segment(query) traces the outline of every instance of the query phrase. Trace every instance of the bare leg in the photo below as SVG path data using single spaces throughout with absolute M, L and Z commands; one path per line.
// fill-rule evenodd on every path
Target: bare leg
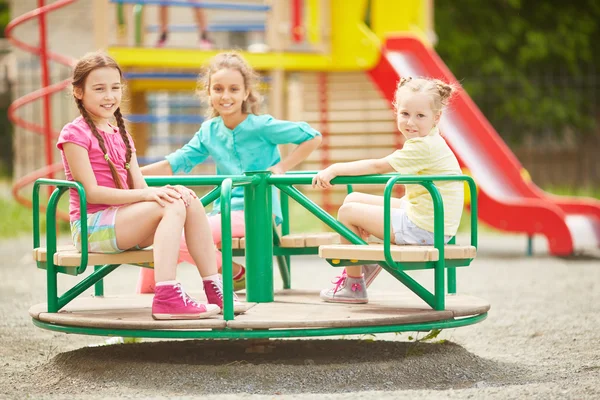
M 166 36 L 168 32 L 168 6 L 160 6 L 159 9 L 159 18 L 160 32 L 161 36 L 164 35 Z
M 195 18 L 200 36 L 204 38 L 206 34 L 207 29 L 207 25 L 205 12 L 201 9 L 196 7 L 195 12 Z
M 384 210 L 383 206 L 377 205 L 349 202 L 342 205 L 339 210 L 338 215 L 338 220 L 348 227 L 351 230 L 359 236 L 362 230 L 383 240 L 384 232 L 384 225 L 383 220 Z M 351 277 L 360 277 L 362 274 L 362 266 L 346 267 L 347 274 Z M 346 239 L 342 237 L 342 243 L 349 243 Z
M 180 237 L 186 219 L 186 210 L 183 201 L 179 200 L 172 203 L 167 203 L 163 208 L 157 202 L 140 202 L 121 207 L 117 212 L 115 226 L 117 246 L 122 249 L 127 249 L 141 244 L 148 245 L 148 237 L 154 234 L 153 240 L 154 248 L 155 278 L 156 282 L 175 280 Z
M 218 273 L 217 268 L 216 254 L 213 250 L 213 239 L 211 230 L 205 210 L 200 201 L 192 201 L 187 208 L 187 217 L 185 223 L 185 238 L 189 252 L 201 276 L 206 277 Z
M 383 196 L 379 196 L 357 192 L 352 193 L 348 194 L 344 200 L 344 204 L 351 203 L 359 203 L 375 205 L 384 206 L 384 200 Z M 391 197 L 391 208 L 402 208 L 402 199 Z
M 212 236 L 212 240 L 215 245 L 214 249 L 217 262 L 217 266 L 220 272 L 222 261 L 222 255 L 216 246 L 217 245 L 222 242 L 221 221 L 221 214 L 215 214 L 207 217 Z M 240 238 L 245 236 L 245 225 L 244 216 L 242 211 L 234 211 L 231 213 L 232 233 L 232 238 Z M 185 240 L 181 240 L 180 257 L 180 262 L 183 261 L 193 264 L 195 263 Z M 239 273 L 241 269 L 241 265 L 235 262 L 233 264 L 233 274 L 234 276 Z
M 207 33 L 207 26 L 206 15 L 203 9 L 201 8 L 194 8 L 194 15 L 196 22 L 200 39 L 204 40 L 208 40 Z M 190 0 L 193 2 L 197 2 L 197 0 Z

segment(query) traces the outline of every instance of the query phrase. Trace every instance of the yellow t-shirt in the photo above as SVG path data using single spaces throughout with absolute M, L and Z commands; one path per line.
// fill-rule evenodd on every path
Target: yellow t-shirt
M 385 158 L 392 167 L 402 175 L 461 175 L 461 169 L 455 156 L 445 141 L 440 135 L 436 126 L 427 136 L 408 139 L 402 149 L 398 150 Z M 460 181 L 436 181 L 435 183 L 442 197 L 444 208 L 444 234 L 452 236 L 456 234 L 460 221 L 464 204 L 464 183 Z M 434 232 L 433 203 L 430 193 L 422 186 L 417 184 L 406 185 L 407 216 L 417 226 L 430 232 Z

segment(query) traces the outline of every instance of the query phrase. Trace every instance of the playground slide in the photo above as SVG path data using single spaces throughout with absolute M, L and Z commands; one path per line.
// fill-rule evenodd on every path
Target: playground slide
M 541 234 L 547 238 L 550 253 L 557 256 L 567 256 L 587 249 L 600 247 L 600 202 L 594 199 L 559 197 L 544 192 L 531 182 L 518 160 L 467 94 L 462 89 L 454 99 L 450 110 L 443 116 L 440 126 L 442 133 L 454 151 L 461 164 L 476 181 L 479 189 L 479 218 L 484 222 L 503 231 L 524 233 L 528 235 Z M 401 76 L 429 76 L 457 83 L 456 79 L 434 50 L 425 46 L 420 40 L 410 37 L 389 38 L 383 46 L 380 61 L 369 73 L 387 99 L 392 101 L 396 83 Z

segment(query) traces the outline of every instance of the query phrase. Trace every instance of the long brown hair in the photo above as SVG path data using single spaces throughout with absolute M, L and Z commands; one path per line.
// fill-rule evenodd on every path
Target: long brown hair
M 96 138 L 110 168 L 113 179 L 117 188 L 123 189 L 123 186 L 114 163 L 107 155 L 106 146 L 103 138 L 99 133 L 90 115 L 83 105 L 83 101 L 75 96 L 75 90 L 79 90 L 83 94 L 84 92 L 86 79 L 92 71 L 101 68 L 115 68 L 119 73 L 122 82 L 123 78 L 123 73 L 116 61 L 106 54 L 101 52 L 95 52 L 87 54 L 76 63 L 73 71 L 72 82 L 74 98 L 80 113 Z M 114 116 L 121 136 L 126 146 L 126 159 L 124 167 L 128 171 L 132 153 L 131 146 L 125 127 L 124 120 L 119 107 L 114 111 Z M 129 172 L 128 174 L 128 182 L 129 180 Z
M 255 72 L 247 61 L 239 54 L 235 52 L 221 53 L 215 56 L 199 77 L 198 84 L 198 92 L 202 95 L 203 93 L 210 94 L 211 75 L 222 69 L 229 69 L 239 71 L 243 78 L 245 89 L 248 93 L 248 97 L 242 104 L 242 112 L 249 114 L 258 114 L 260 109 L 261 98 L 257 88 L 257 84 L 260 76 Z M 219 116 L 219 112 L 214 109 L 209 99 L 208 117 L 213 118 Z

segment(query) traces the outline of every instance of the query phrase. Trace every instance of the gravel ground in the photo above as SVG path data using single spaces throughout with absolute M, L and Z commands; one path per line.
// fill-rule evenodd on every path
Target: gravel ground
M 547 257 L 543 239 L 536 241 L 537 255 L 524 258 L 525 238 L 512 236 L 485 236 L 480 239 L 480 254 L 472 266 L 458 272 L 458 291 L 488 299 L 492 306 L 487 320 L 477 325 L 444 331 L 433 342 L 416 342 L 414 338 L 424 335 L 411 333 L 296 340 L 248 341 L 146 341 L 136 344 L 87 347 L 104 341 L 101 337 L 59 334 L 33 327 L 27 312 L 30 305 L 45 301 L 45 274 L 31 262 L 31 240 L 27 237 L 0 243 L 0 335 L 3 345 L 0 349 L 0 398 L 70 398 L 161 398 L 253 399 L 347 399 L 350 393 L 357 393 L 368 398 L 397 399 L 434 398 L 463 399 L 472 398 L 510 399 L 525 398 L 600 399 L 600 264 L 598 256 L 563 259 Z M 318 289 L 329 281 L 335 271 L 315 257 L 294 258 L 292 271 L 295 288 Z M 134 288 L 138 268 L 125 266 L 106 279 L 106 294 L 130 293 Z M 201 291 L 200 283 L 191 265 L 182 265 L 179 277 L 190 291 Z M 372 291 L 405 290 L 401 285 L 382 274 L 371 287 Z M 411 275 L 430 288 L 432 279 L 428 272 L 417 272 Z M 75 278 L 63 276 L 60 283 L 73 282 Z

